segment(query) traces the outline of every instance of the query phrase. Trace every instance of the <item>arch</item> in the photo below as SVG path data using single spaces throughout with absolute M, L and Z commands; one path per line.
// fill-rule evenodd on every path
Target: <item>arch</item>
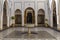
M 38 12 L 41 11 L 46 12 L 42 9 L 39 9 Z
M 29 7 L 25 9 L 24 14 L 24 23 L 27 24 L 28 23 L 35 24 L 35 12 L 33 8 Z M 32 20 L 30 21 L 30 23 L 28 19 Z
M 38 12 L 38 16 L 37 23 L 38 21 L 38 26 L 44 26 L 45 20 L 45 13 L 44 9 L 39 9 Z
M 22 14 L 20 13 L 22 13 L 20 9 L 16 9 L 15 12 L 15 26 L 22 26 Z
M 39 9 L 38 12 L 38 14 L 43 15 L 45 15 L 45 11 L 43 9 Z
M 15 12 L 16 13 L 20 13 L 21 15 L 21 10 L 20 9 L 16 9 Z
M 56 8 L 56 3 L 57 2 L 53 1 L 53 6 L 52 4 L 53 8 L 52 7 L 53 11 L 53 28 L 56 29 L 57 29 L 57 19 Z
M 5 0 L 3 7 L 3 29 L 7 28 L 7 7 L 6 2 Z

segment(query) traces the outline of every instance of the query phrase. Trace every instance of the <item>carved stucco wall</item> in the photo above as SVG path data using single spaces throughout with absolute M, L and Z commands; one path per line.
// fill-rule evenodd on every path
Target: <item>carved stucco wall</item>
M 16 0 L 9 0 L 10 3 L 9 3 L 10 5 L 9 5 L 10 7 L 9 7 L 9 13 L 10 13 L 10 16 L 13 16 L 16 9 L 20 9 L 22 11 L 22 19 L 23 21 L 22 22 L 23 24 L 22 25 L 24 25 L 24 17 L 23 16 L 24 16 L 24 12 L 27 7 L 32 7 L 35 10 L 35 15 L 36 17 L 35 18 L 37 18 L 37 10 L 41 8 L 44 9 L 46 14 L 45 13 L 46 17 L 48 19 L 48 16 L 47 15 L 49 14 L 47 13 L 47 0 L 28 0 L 29 1 L 25 0 L 23 1 L 23 0 L 18 0 L 17 2 Z M 36 25 L 37 25 L 37 19 L 34 20 L 36 21 Z M 12 24 L 12 21 L 10 20 L 10 24 Z M 41 4 L 42 4 L 42 5 Z M 11 5 L 11 6 L 10 5 Z M 41 5 L 41 6 L 40 5 Z
M 19 1 L 15 0 L 8 0 L 8 4 L 7 7 L 8 5 L 8 10 L 7 14 L 8 18 L 7 21 L 8 19 L 8 25 L 9 27 L 12 23 L 12 21 L 10 17 L 13 16 L 14 16 L 15 13 L 14 13 L 17 8 L 21 10 L 22 12 L 22 25 L 24 25 L 24 12 L 27 7 L 32 7 L 35 11 L 35 15 L 36 17 L 34 18 L 37 18 L 37 14 L 39 9 L 41 8 L 45 10 L 45 16 L 46 14 L 45 18 L 47 18 L 49 20 L 48 7 L 47 2 L 49 1 L 45 0 L 17 0 Z M 2 7 L 3 5 L 3 4 L 5 0 L 2 1 Z M 36 23 L 37 26 L 37 19 L 35 19 Z M 48 21 L 49 26 L 51 23 L 49 25 L 49 23 Z M 3 10 L 3 7 L 2 8 Z M 2 13 L 3 15 L 3 12 Z

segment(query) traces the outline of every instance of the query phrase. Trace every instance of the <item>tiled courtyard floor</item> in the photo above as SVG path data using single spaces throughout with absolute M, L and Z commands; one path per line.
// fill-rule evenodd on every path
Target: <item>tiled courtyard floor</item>
M 29 34 L 22 34 L 22 32 L 25 32 L 29 29 L 22 27 L 14 27 L 16 28 L 11 28 L 3 31 L 1 32 L 0 33 L 0 40 L 60 40 L 60 32 L 58 32 L 52 29 L 43 27 L 38 27 L 32 28 L 30 29 L 33 33 L 33 31 L 37 33 L 38 34 L 30 34 L 30 36 L 27 35 Z

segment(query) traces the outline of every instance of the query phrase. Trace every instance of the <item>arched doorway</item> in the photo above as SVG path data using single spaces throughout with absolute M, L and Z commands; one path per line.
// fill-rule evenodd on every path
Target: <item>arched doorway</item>
M 39 28 L 40 26 L 44 26 L 45 20 L 45 11 L 43 9 L 39 9 L 38 12 L 38 19 L 37 20 Z
M 15 12 L 15 26 L 20 26 L 18 27 L 22 26 L 22 16 L 20 8 L 19 10 L 18 8 Z
M 53 5 L 53 28 L 56 29 L 57 29 L 57 20 L 56 9 L 56 2 L 54 0 Z
M 35 12 L 33 8 L 29 7 L 25 9 L 24 16 L 24 24 L 35 24 Z
M 3 7 L 3 29 L 7 28 L 7 5 L 6 4 L 7 2 L 5 0 Z

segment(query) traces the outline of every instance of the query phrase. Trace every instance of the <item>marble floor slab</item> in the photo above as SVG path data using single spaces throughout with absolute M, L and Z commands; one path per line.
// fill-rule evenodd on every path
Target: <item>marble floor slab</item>
M 0 33 L 0 40 L 60 40 L 60 32 L 56 31 L 52 29 L 43 27 L 39 27 L 31 28 L 30 31 L 32 32 L 36 32 L 38 34 L 30 34 L 30 36 L 27 35 L 29 34 L 22 34 L 23 32 L 27 32 L 29 30 L 27 28 L 21 27 L 17 27 L 13 28 L 10 28 L 1 32 Z
M 23 34 L 23 32 L 19 31 L 13 31 L 13 32 L 3 38 L 20 38 L 29 39 L 27 38 L 34 39 L 36 38 L 41 39 L 56 39 L 56 38 L 47 32 L 45 31 L 41 31 L 35 32 L 38 34 L 29 34 L 27 33 Z

